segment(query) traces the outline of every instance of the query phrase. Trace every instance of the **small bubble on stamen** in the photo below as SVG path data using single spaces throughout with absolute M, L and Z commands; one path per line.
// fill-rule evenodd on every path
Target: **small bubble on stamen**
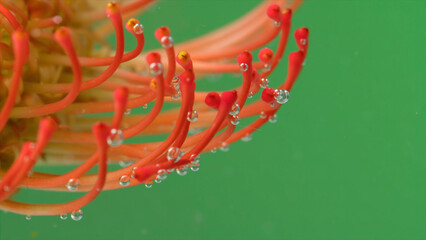
M 200 156 L 197 154 L 193 154 L 191 155 L 189 160 L 191 160 L 191 164 L 195 164 L 194 165 L 199 163 L 200 159 Z
M 161 44 L 163 48 L 169 48 L 173 46 L 173 38 L 170 36 L 163 36 L 161 39 Z
M 274 98 L 276 99 L 277 103 L 282 104 L 286 104 L 284 103 L 288 102 L 290 95 L 288 91 L 287 90 L 277 89 L 274 92 Z
M 214 147 L 211 151 L 211 153 L 216 153 L 217 151 L 216 147 L 215 149 Z
M 130 115 L 131 113 L 131 109 L 126 109 L 126 112 L 125 110 L 124 115 Z
M 107 138 L 107 143 L 110 145 L 108 146 L 115 147 L 119 146 L 123 143 L 124 137 L 122 131 L 123 130 L 113 128 L 112 130 L 111 128 L 110 134 Z
M 151 183 L 147 183 L 146 182 L 145 187 L 149 189 L 150 188 L 152 188 L 153 184 Z
M 301 40 L 300 38 L 300 42 L 302 45 L 306 45 L 307 42 L 306 39 L 302 38 Z
M 142 105 L 143 110 L 144 109 L 147 109 L 148 108 L 148 104 L 146 104 Z
M 177 90 L 175 94 L 171 96 L 172 100 L 177 101 L 181 98 L 181 93 L 180 89 L 178 90 Z
M 249 133 L 247 134 L 243 137 L 240 139 L 244 142 L 248 142 L 252 140 L 252 134 Z
M 77 210 L 72 212 L 71 215 L 72 220 L 77 221 L 81 220 L 83 217 L 83 213 L 81 209 L 79 209 Z
M 158 173 L 157 178 L 158 179 L 162 181 L 166 179 L 168 174 L 166 170 L 162 169 L 160 169 L 159 171 L 158 169 L 157 175 Z
M 161 63 L 159 63 L 153 62 L 155 63 L 151 63 L 149 67 L 150 67 L 150 73 L 154 76 L 156 76 L 162 74 L 163 70 L 163 67 Z
M 183 176 L 185 176 L 186 175 L 188 171 L 188 167 L 184 167 L 180 169 L 179 169 L 176 171 L 178 175 Z
M 119 161 L 118 163 L 120 167 L 124 168 L 125 167 L 129 166 L 135 162 L 133 161 Z
M 194 165 L 190 167 L 192 171 L 196 172 L 200 170 L 200 165 L 198 164 L 196 165 Z
M 267 118 L 267 114 L 265 112 L 261 112 L 260 114 L 260 118 L 264 119 Z
M 274 26 L 276 27 L 280 27 L 281 26 L 281 22 L 275 21 L 274 22 Z
M 187 116 L 187 120 L 190 122 L 196 122 L 198 119 L 198 112 L 195 110 L 190 111 L 192 112 L 188 112 Z
M 138 23 L 133 26 L 133 29 L 136 35 L 137 33 L 138 35 L 143 33 L 144 32 L 144 28 L 142 24 Z
M 263 88 L 267 88 L 269 85 L 269 80 L 266 78 L 262 78 L 260 81 L 260 87 Z
M 240 70 L 244 72 L 248 70 L 248 64 L 244 63 L 241 63 L 240 66 Z
M 62 214 L 60 214 L 60 219 L 62 220 L 66 220 L 68 218 L 68 214 L 66 213 Z
M 159 179 L 155 179 L 154 182 L 159 184 L 160 183 L 163 181 Z
M 224 143 L 223 143 L 221 147 L 220 148 L 221 151 L 224 152 L 228 152 L 230 149 L 229 145 L 228 145 Z
M 240 112 L 240 108 L 239 104 L 234 104 L 232 107 L 231 111 L 229 113 L 230 115 L 235 116 L 239 114 Z
M 275 113 L 274 115 L 270 117 L 268 121 L 271 123 L 276 123 L 278 119 L 277 120 L 277 116 Z
M 31 215 L 26 215 L 26 220 L 31 220 Z
M 180 160 L 180 149 L 177 147 L 171 147 L 168 149 L 167 156 L 168 161 L 172 161 L 177 162 Z
M 240 123 L 240 119 L 239 116 L 231 116 L 231 120 L 230 120 L 233 125 L 238 125 Z
M 72 178 L 67 182 L 66 186 L 68 190 L 73 192 L 77 191 L 80 185 L 80 181 L 78 179 Z
M 120 177 L 119 182 L 120 186 L 125 187 L 129 186 L 131 181 L 131 179 L 129 175 L 124 175 Z

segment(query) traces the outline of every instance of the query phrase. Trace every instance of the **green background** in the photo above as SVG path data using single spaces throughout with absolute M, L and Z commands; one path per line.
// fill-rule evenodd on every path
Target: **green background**
M 254 134 L 251 143 L 239 142 L 232 145 L 229 153 L 202 154 L 201 170 L 183 177 L 173 174 L 163 183 L 154 185 L 151 190 L 141 186 L 124 190 L 104 192 L 84 209 L 84 217 L 80 222 L 62 221 L 57 217 L 35 217 L 29 222 L 23 216 L 0 212 L 0 239 L 91 239 L 96 236 L 102 239 L 370 239 L 426 239 L 426 147 L 425 115 L 426 71 L 425 49 L 426 39 L 426 1 L 390 0 L 307 0 L 293 17 L 293 28 L 304 26 L 310 27 L 310 48 L 306 66 L 292 92 L 291 100 L 278 114 L 279 122 L 268 124 Z M 261 0 L 202 0 L 163 0 L 141 17 L 148 38 L 147 46 L 158 47 L 151 34 L 158 26 L 169 25 L 176 41 L 182 41 L 210 31 L 236 18 L 256 5 Z M 17 198 L 54 202 L 70 199 L 70 194 L 64 195 L 24 190 Z M 285 61 L 271 78 L 272 86 L 277 86 L 285 75 L 286 66 Z M 222 82 L 241 81 L 233 76 L 224 76 Z M 296 49 L 292 38 L 287 53 Z

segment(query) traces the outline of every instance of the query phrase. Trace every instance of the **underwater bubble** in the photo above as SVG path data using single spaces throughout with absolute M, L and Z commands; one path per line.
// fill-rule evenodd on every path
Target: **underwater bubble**
M 188 171 L 188 167 L 184 167 L 180 169 L 179 169 L 176 171 L 178 175 L 183 176 L 185 176 L 186 175 Z
M 240 123 L 240 119 L 239 116 L 232 116 L 231 119 L 231 123 L 234 125 L 238 125 Z
M 136 35 L 137 33 L 138 35 L 143 33 L 144 32 L 144 28 L 142 24 L 138 23 L 139 24 L 135 24 L 133 27 L 133 29 Z
M 151 63 L 150 66 L 149 65 L 151 75 L 156 76 L 162 74 L 163 70 L 163 67 L 161 63 L 159 63 L 153 62 L 155 63 Z
M 60 219 L 62 220 L 66 220 L 68 218 L 68 214 L 66 213 L 62 214 L 60 214 Z
M 77 210 L 72 212 L 71 215 L 72 220 L 77 221 L 81 220 L 83 217 L 83 213 L 81 209 L 79 209 Z
M 190 111 L 192 112 L 188 112 L 187 116 L 187 120 L 190 122 L 196 122 L 198 119 L 198 112 L 195 110 Z
M 276 123 L 278 119 L 277 120 L 277 116 L 275 113 L 274 115 L 270 117 L 268 121 L 271 123 Z
M 195 172 L 199 171 L 200 169 L 200 165 L 198 164 L 196 165 L 191 166 L 191 170 Z
M 170 147 L 167 153 L 167 157 L 168 161 L 172 161 L 177 162 L 179 161 L 181 156 L 180 149 L 177 147 Z
M 248 142 L 252 140 L 252 134 L 249 133 L 247 134 L 243 137 L 240 139 L 244 142 Z
M 266 78 L 261 78 L 260 83 L 261 84 L 259 84 L 261 88 L 267 88 L 269 85 L 269 80 Z
M 240 107 L 239 104 L 234 104 L 232 107 L 231 112 L 230 110 L 229 114 L 234 116 L 238 115 L 240 111 Z
M 240 66 L 241 71 L 243 71 L 243 72 L 247 71 L 249 66 L 247 66 L 249 65 L 245 63 L 241 63 Z
M 153 184 L 151 183 L 146 183 L 145 186 L 147 188 L 152 188 Z
M 159 171 L 158 169 L 157 175 L 158 173 L 157 178 L 157 179 L 161 180 L 165 180 L 166 179 L 168 174 L 166 170 L 162 169 L 160 169 Z
M 119 184 L 123 187 L 129 186 L 131 179 L 132 178 L 128 175 L 124 175 L 122 176 L 121 176 L 119 180 Z
M 122 131 L 123 130 L 112 128 L 110 134 L 107 138 L 107 142 L 109 146 L 114 147 L 121 145 L 124 139 L 124 137 Z
M 66 186 L 69 191 L 77 191 L 80 185 L 80 181 L 78 179 L 72 178 L 71 178 L 66 185 Z

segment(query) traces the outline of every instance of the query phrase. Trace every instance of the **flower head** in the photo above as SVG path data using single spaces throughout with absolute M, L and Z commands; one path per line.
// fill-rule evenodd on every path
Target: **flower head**
M 145 9 L 154 0 L 135 0 L 123 4 L 109 3 L 102 11 L 84 1 L 49 1 L 33 0 L 16 3 L 5 0 L 0 2 L 1 23 L 0 64 L 1 73 L 0 90 L 0 209 L 26 215 L 63 215 L 70 212 L 74 220 L 82 219 L 81 207 L 91 202 L 102 191 L 144 184 L 150 188 L 153 181 L 162 182 L 173 170 L 183 176 L 189 168 L 197 172 L 200 162 L 200 154 L 220 148 L 226 150 L 232 142 L 250 139 L 250 134 L 268 121 L 276 122 L 276 113 L 288 100 L 291 89 L 300 72 L 308 50 L 308 28 L 298 28 L 294 34 L 299 50 L 289 54 L 287 79 L 277 88 L 270 88 L 268 77 L 278 65 L 290 34 L 291 16 L 301 0 L 287 6 L 283 0 L 265 1 L 244 17 L 220 30 L 199 38 L 175 45 L 172 35 L 173 29 L 164 26 L 157 29 L 154 34 L 162 49 L 142 53 L 145 41 L 143 25 L 136 18 L 131 18 L 123 25 L 123 17 Z M 30 204 L 11 200 L 13 193 L 21 187 L 58 191 L 87 191 L 84 196 L 71 202 L 58 204 Z M 205 75 L 217 73 L 241 73 L 242 84 L 234 90 L 205 92 L 196 91 L 196 81 Z M 77 167 L 64 175 L 48 174 L 31 170 L 38 161 L 52 164 L 78 163 Z M 140 135 L 164 134 L 168 134 L 167 140 L 159 142 L 137 143 L 122 143 L 127 139 Z M 138 43 L 132 51 L 124 53 L 124 31 L 130 32 Z M 112 54 L 102 37 L 111 30 L 115 31 L 116 45 Z M 261 47 L 279 36 L 278 49 L 263 48 L 259 52 L 257 62 L 250 52 Z M 132 108 L 146 107 L 148 103 L 152 107 L 146 115 L 128 115 Z M 237 126 L 242 119 L 256 115 L 260 117 L 245 127 L 237 130 Z M 120 162 L 123 168 L 115 171 L 107 171 L 107 162 Z M 180 106 L 163 111 L 165 102 L 177 102 Z M 97 163 L 99 167 L 96 174 L 86 173 Z M 87 117 L 87 114 L 114 112 L 96 117 Z M 259 95 L 258 100 L 248 104 L 246 99 Z M 98 21 L 96 31 L 92 25 Z M 255 20 L 257 24 L 245 24 Z M 100 22 L 107 18 L 109 23 Z

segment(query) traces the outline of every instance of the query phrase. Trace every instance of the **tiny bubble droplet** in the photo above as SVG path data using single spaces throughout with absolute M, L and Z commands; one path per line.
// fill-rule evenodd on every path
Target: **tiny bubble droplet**
M 248 70 L 248 64 L 244 63 L 241 63 L 240 66 L 240 70 L 244 72 Z
M 31 220 L 31 216 L 30 215 L 26 215 L 26 220 Z
M 216 147 L 215 149 L 214 147 L 211 151 L 211 153 L 216 153 L 217 151 Z
M 260 118 L 265 119 L 267 116 L 268 115 L 264 112 L 261 112 L 260 117 Z
M 131 161 L 119 161 L 118 163 L 120 167 L 124 168 L 125 167 L 129 166 L 135 162 Z
M 137 33 L 138 35 L 143 33 L 144 29 L 143 25 L 139 23 L 137 25 L 136 23 L 133 27 L 133 29 L 136 35 Z
M 66 220 L 68 218 L 68 214 L 66 213 L 64 214 L 60 214 L 60 219 L 62 220 Z
M 162 74 L 163 70 L 163 67 L 161 63 L 159 63 L 153 62 L 155 63 L 151 63 L 149 67 L 150 67 L 150 73 L 154 76 L 156 76 Z
M 195 172 L 199 171 L 200 169 L 200 165 L 198 164 L 196 165 L 191 166 L 191 170 Z
M 221 151 L 224 152 L 228 152 L 230 149 L 229 145 L 225 144 L 222 144 L 222 146 L 220 148 Z
M 190 111 L 192 112 L 188 112 L 187 116 L 187 120 L 190 122 L 196 122 L 198 119 L 198 112 L 195 110 Z
M 83 213 L 81 209 L 79 209 L 77 210 L 72 212 L 71 215 L 72 220 L 77 221 L 81 220 L 83 217 Z
M 240 123 L 240 119 L 239 116 L 232 116 L 231 119 L 231 123 L 234 125 L 238 125 Z
M 160 169 L 159 171 L 158 169 L 157 175 L 158 173 L 157 178 L 157 179 L 162 181 L 166 179 L 168 174 L 166 170 L 162 169 Z
M 248 133 L 250 134 L 247 134 L 243 137 L 240 139 L 244 142 L 248 142 L 252 140 L 252 134 Z
M 146 183 L 145 186 L 147 188 L 152 188 L 153 184 L 151 183 Z
M 132 178 L 128 175 L 124 175 L 122 176 L 121 176 L 119 180 L 119 184 L 123 187 L 129 186 L 131 179 Z
M 234 116 L 239 114 L 240 110 L 240 108 L 239 104 L 234 104 L 232 107 L 231 112 L 230 110 L 229 114 Z
M 80 183 L 78 179 L 72 178 L 71 178 L 66 185 L 67 189 L 70 191 L 77 191 L 80 185 Z
M 266 78 L 262 78 L 260 81 L 260 87 L 263 88 L 267 88 L 269 85 L 269 80 Z
M 200 159 L 200 156 L 197 154 L 193 154 L 190 156 L 191 164 L 195 164 L 194 165 L 199 163 Z
M 167 157 L 168 161 L 172 161 L 177 162 L 180 160 L 180 149 L 176 147 L 170 147 L 167 153 Z
M 125 109 L 127 110 L 123 113 L 126 115 L 130 115 L 131 113 L 131 109 Z
M 155 179 L 154 182 L 157 183 L 161 183 L 163 181 L 159 179 Z
M 276 123 L 278 119 L 277 120 L 277 116 L 275 113 L 274 115 L 270 117 L 268 121 L 271 123 Z
M 165 36 L 161 38 L 161 43 L 163 48 L 169 48 L 173 46 L 173 38 L 170 36 Z
M 184 168 L 179 169 L 176 171 L 178 175 L 183 176 L 185 176 L 187 174 L 188 170 L 188 168 L 186 167 L 182 167 Z
M 118 129 L 112 128 L 110 134 L 107 138 L 107 142 L 111 147 L 115 147 L 121 145 L 124 139 L 124 137 L 122 131 L 119 129 Z

